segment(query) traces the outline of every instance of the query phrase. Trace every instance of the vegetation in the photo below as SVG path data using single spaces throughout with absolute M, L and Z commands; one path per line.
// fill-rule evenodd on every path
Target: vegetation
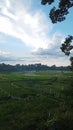
M 54 6 L 50 11 L 49 16 L 53 24 L 54 23 L 61 22 L 65 20 L 66 19 L 65 14 L 66 16 L 69 12 L 69 9 L 73 7 L 73 0 L 59 0 L 58 5 L 58 9 Z M 48 4 L 49 5 L 56 2 L 56 0 L 42 0 L 41 2 L 43 5 Z
M 56 3 L 58 3 L 58 8 L 57 8 L 54 6 L 50 11 L 49 16 L 53 24 L 55 23 L 64 21 L 66 18 L 65 16 L 69 13 L 69 9 L 73 7 L 73 0 L 58 0 L 60 1 Z M 65 40 L 64 43 L 62 43 L 61 49 L 63 53 L 64 51 L 65 55 L 68 55 L 66 56 L 70 55 L 70 53 L 73 48 L 72 42 L 73 38 L 73 36 L 69 35 Z M 43 0 L 40 2 L 44 5 L 48 4 L 49 5 L 56 2 L 56 0 Z M 71 64 L 71 68 L 73 71 L 73 56 L 70 57 Z
M 32 71 L 40 71 L 41 70 L 42 71 L 47 70 L 45 71 L 50 70 L 55 70 L 66 71 L 70 70 L 70 67 L 68 66 L 63 66 L 65 67 L 61 66 L 58 67 L 54 65 L 51 66 L 43 65 L 39 63 L 40 64 L 36 64 L 24 65 L 17 64 L 13 66 L 13 65 L 6 64 L 2 63 L 1 65 L 0 63 L 0 73 L 6 73 L 15 72 L 19 72 Z
M 64 51 L 65 55 L 69 56 L 71 52 L 72 48 L 73 50 L 73 45 L 71 44 L 73 39 L 73 36 L 69 36 L 65 39 L 64 43 L 62 43 L 61 49 L 63 53 Z M 71 65 L 71 69 L 73 72 L 73 55 L 71 58 L 70 56 Z
M 73 90 L 70 84 L 73 77 L 73 73 L 69 71 L 62 72 L 60 71 L 42 71 L 36 72 L 32 71 L 34 72 L 27 72 L 19 74 L 15 73 L 16 74 L 0 74 L 0 130 L 73 130 Z

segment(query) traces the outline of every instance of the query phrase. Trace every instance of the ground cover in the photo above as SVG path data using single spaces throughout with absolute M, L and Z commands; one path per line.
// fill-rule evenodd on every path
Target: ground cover
M 45 130 L 73 130 L 73 123 L 72 125 L 73 119 L 73 86 L 71 86 L 71 82 L 73 78 L 73 74 L 71 72 L 49 71 L 40 71 L 38 72 L 18 73 L 4 74 L 0 74 L 0 130 Z

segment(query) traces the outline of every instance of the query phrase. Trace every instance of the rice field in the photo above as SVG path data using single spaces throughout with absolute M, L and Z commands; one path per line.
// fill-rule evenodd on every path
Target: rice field
M 73 73 L 71 72 L 50 71 L 49 71 L 41 71 L 37 72 L 34 72 L 20 73 L 0 74 L 0 130 L 45 130 L 73 130 L 73 87 L 71 84 L 71 83 L 73 80 Z

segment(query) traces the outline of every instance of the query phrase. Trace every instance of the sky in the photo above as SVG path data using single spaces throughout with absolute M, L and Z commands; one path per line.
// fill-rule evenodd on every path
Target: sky
M 70 8 L 69 13 L 66 17 L 66 20 L 60 23 L 54 24 L 53 25 L 49 17 L 49 12 L 51 8 L 51 6 L 45 5 L 47 6 L 41 5 L 41 0 L 27 0 L 29 1 L 23 0 L 0 0 L 0 63 L 15 64 L 33 64 L 38 63 L 45 64 L 50 66 L 52 65 L 63 66 L 68 65 L 70 64 L 69 59 L 70 58 L 66 56 L 61 52 L 60 48 L 61 44 L 64 40 L 65 37 L 69 35 L 73 35 L 73 27 L 72 29 L 73 23 L 73 9 L 71 9 Z M 58 4 L 57 2 L 56 5 Z

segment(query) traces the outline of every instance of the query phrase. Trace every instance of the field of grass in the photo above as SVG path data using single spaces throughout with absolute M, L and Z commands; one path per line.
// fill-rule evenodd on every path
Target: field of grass
M 42 71 L 38 72 L 31 72 L 25 73 L 5 74 L 0 74 L 0 130 L 73 130 L 73 87 L 71 84 L 71 83 L 73 79 L 73 73 L 69 72 L 50 71 L 40 72 Z

